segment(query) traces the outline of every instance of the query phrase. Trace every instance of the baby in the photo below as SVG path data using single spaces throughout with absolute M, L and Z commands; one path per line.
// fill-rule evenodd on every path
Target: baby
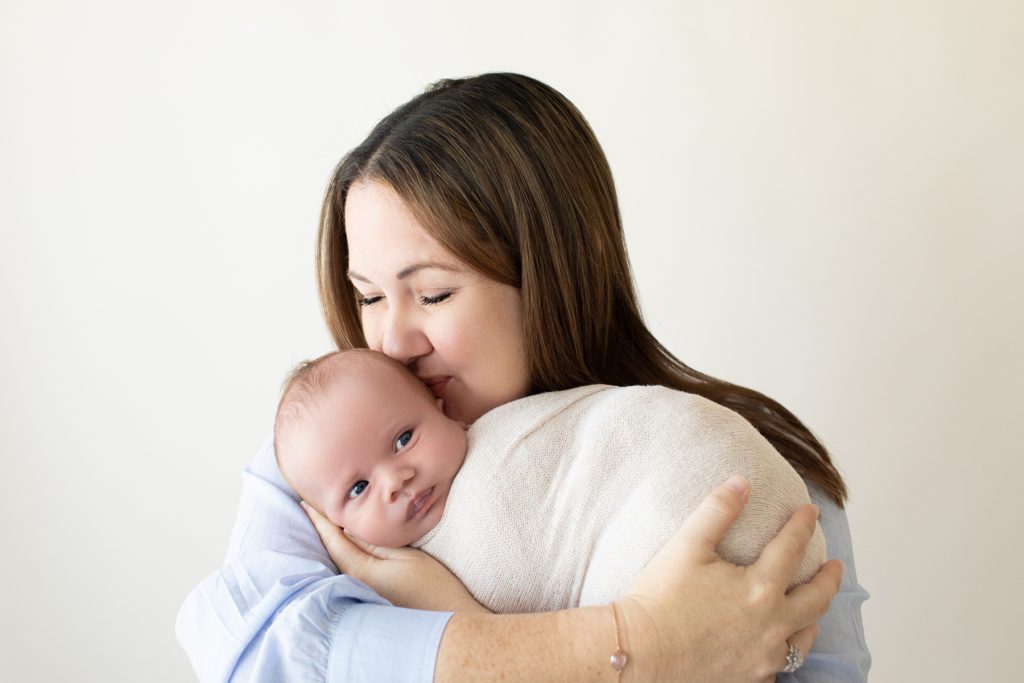
M 275 449 L 282 474 L 298 495 L 349 534 L 377 546 L 417 546 L 443 563 L 460 579 L 479 602 L 495 612 L 529 612 L 605 603 L 621 596 L 638 573 L 712 489 L 736 472 L 750 481 L 749 503 L 717 549 L 723 558 L 738 564 L 751 564 L 798 506 L 810 500 L 801 478 L 756 430 L 736 413 L 698 396 L 661 387 L 613 387 L 597 385 L 535 395 L 503 405 L 482 416 L 471 428 L 444 416 L 442 403 L 402 365 L 375 351 L 354 350 L 332 353 L 298 367 L 286 384 L 275 421 Z M 794 583 L 808 580 L 825 560 L 824 536 L 816 530 Z
M 440 521 L 453 480 L 467 454 L 467 426 L 443 415 L 441 402 L 404 367 L 381 353 L 360 349 L 332 353 L 297 368 L 286 384 L 275 421 L 275 450 L 282 475 L 300 497 L 349 534 L 374 545 L 400 548 L 422 537 Z

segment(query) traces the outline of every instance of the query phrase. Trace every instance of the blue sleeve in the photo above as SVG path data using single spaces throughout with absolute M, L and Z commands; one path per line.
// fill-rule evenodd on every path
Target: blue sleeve
M 839 558 L 845 567 L 840 589 L 824 617 L 819 621 L 820 633 L 802 667 L 795 674 L 780 674 L 776 680 L 781 683 L 862 683 L 866 681 L 871 659 L 865 640 L 860 608 L 869 595 L 857 580 L 851 536 L 846 514 L 822 489 L 808 482 L 807 486 L 813 502 L 820 507 L 819 524 L 826 538 L 828 559 Z
M 201 683 L 220 683 L 230 681 L 412 681 L 431 682 L 440 638 L 451 614 L 395 608 L 360 581 L 338 574 L 312 526 L 277 467 L 270 438 L 243 472 L 242 498 L 223 567 L 191 591 L 178 615 L 175 634 L 187 653 Z

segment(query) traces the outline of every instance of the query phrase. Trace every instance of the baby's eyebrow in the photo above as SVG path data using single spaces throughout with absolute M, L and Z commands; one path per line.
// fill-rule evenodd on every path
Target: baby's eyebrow
M 448 272 L 462 272 L 462 269 L 454 265 L 440 262 L 422 262 L 407 266 L 397 273 L 396 278 L 400 280 L 404 279 L 419 271 L 429 269 L 441 270 Z M 348 273 L 348 279 L 357 280 L 368 284 L 372 284 L 368 278 L 354 271 L 350 270 Z

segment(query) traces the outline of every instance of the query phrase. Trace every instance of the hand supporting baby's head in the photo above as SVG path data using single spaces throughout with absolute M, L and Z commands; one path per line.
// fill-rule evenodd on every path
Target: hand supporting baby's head
M 360 349 L 331 353 L 297 367 L 286 382 L 275 420 L 275 449 L 280 470 L 288 483 L 305 501 L 350 534 L 375 545 L 398 547 L 411 543 L 433 528 L 441 518 L 450 486 L 463 461 L 467 448 L 465 425 L 447 418 L 431 392 L 400 364 L 379 352 Z

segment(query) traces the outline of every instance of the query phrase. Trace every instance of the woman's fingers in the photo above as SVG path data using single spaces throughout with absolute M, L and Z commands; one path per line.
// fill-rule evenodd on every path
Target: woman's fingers
M 820 631 L 820 627 L 816 622 L 799 631 L 791 636 L 788 640 L 781 644 L 778 669 L 781 672 L 786 665 L 786 661 L 789 650 L 789 646 L 792 645 L 798 649 L 802 657 L 806 658 L 812 646 Z
M 805 628 L 815 623 L 828 609 L 831 601 L 838 591 L 844 570 L 842 562 L 834 559 L 825 563 L 812 580 L 789 591 L 786 598 L 786 606 L 794 628 Z
M 784 589 L 791 583 L 804 556 L 808 544 L 816 528 L 818 508 L 811 504 L 802 506 L 794 513 L 772 541 L 764 549 L 759 559 L 753 566 L 755 572 L 768 582 Z
M 820 632 L 820 627 L 818 623 L 814 623 L 793 635 L 788 642 L 797 647 L 805 658 L 812 648 L 813 644 Z
M 683 548 L 680 552 L 684 554 L 690 553 L 695 559 L 705 562 L 717 561 L 716 547 L 731 526 L 739 516 L 748 498 L 749 485 L 746 479 L 738 475 L 734 475 L 705 498 L 697 508 L 685 521 L 680 530 L 669 543 L 683 543 Z
M 387 549 L 383 549 L 379 546 L 368 543 L 362 540 L 350 535 L 341 529 L 342 536 L 365 554 L 375 558 L 382 559 L 381 550 L 389 550 Z
M 810 582 L 786 592 L 816 525 L 816 512 L 810 504 L 796 512 L 754 565 L 742 568 L 721 559 L 715 552 L 720 540 L 739 516 L 747 500 L 748 484 L 742 477 L 734 477 L 713 491 L 686 520 L 680 529 L 637 576 L 619 604 L 633 642 L 652 642 L 647 654 L 655 670 L 665 671 L 660 680 L 701 680 L 772 681 L 786 665 L 787 639 L 806 657 L 817 634 L 816 621 L 824 614 L 837 590 L 841 573 L 841 562 L 827 562 Z M 688 652 L 683 661 L 666 652 Z
M 681 585 L 681 576 L 687 572 L 714 565 L 726 566 L 716 553 L 716 547 L 726 532 L 738 517 L 747 499 L 748 485 L 744 477 L 734 476 L 712 491 L 684 521 L 678 530 L 650 560 L 644 569 L 632 582 L 628 594 L 635 598 L 655 596 L 658 601 L 663 600 L 667 590 L 671 594 L 674 589 L 669 586 Z M 713 586 L 718 589 L 727 588 L 720 582 Z M 695 590 L 691 584 L 686 590 Z
M 367 562 L 368 554 L 361 548 L 337 526 L 302 500 L 300 504 L 312 522 L 324 546 L 337 568 L 343 573 L 350 574 L 355 573 L 357 565 Z

